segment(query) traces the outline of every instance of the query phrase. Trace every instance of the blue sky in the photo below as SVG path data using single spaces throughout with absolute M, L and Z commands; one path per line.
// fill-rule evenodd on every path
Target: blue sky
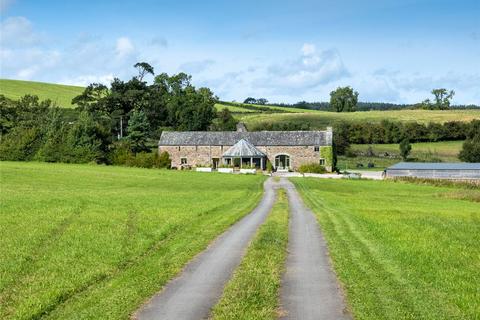
M 360 92 L 360 101 L 376 101 L 411 103 L 426 99 L 433 88 L 444 87 L 456 90 L 455 104 L 480 104 L 480 1 L 427 0 L 323 1 L 159 1 L 147 0 L 125 1 L 70 1 L 0 0 L 1 19 L 0 50 L 0 74 L 1 78 L 20 79 L 84 85 L 93 82 L 108 82 L 114 77 L 127 79 L 136 73 L 132 66 L 136 61 L 146 61 L 153 65 L 156 72 L 176 73 L 182 71 L 192 74 L 194 85 L 210 87 L 220 99 L 241 101 L 247 96 L 264 97 L 275 102 L 328 101 L 330 91 L 339 86 L 350 85 Z

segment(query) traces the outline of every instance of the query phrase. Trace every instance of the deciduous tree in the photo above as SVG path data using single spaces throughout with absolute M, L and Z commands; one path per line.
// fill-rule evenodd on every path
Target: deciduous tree
M 333 110 L 337 112 L 355 112 L 358 100 L 358 92 L 354 91 L 351 87 L 347 86 L 348 87 L 339 87 L 335 90 L 330 93 L 330 105 Z

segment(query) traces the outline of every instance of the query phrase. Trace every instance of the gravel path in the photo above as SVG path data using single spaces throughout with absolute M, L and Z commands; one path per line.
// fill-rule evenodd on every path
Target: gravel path
M 281 297 L 281 304 L 284 315 L 281 319 L 293 319 L 306 320 L 315 319 L 319 320 L 334 319 L 352 319 L 346 311 L 344 301 L 335 276 L 329 263 L 328 250 L 325 242 L 313 213 L 305 207 L 293 184 L 283 177 L 280 184 L 287 189 L 291 215 L 290 219 L 288 253 L 285 273 L 282 280 Z
M 135 319 L 148 320 L 152 319 L 173 320 L 203 319 L 208 317 L 210 310 L 220 298 L 225 284 L 230 278 L 234 270 L 240 263 L 246 248 L 258 228 L 264 221 L 271 209 L 275 199 L 274 184 L 272 178 L 266 181 L 264 186 L 265 192 L 260 204 L 248 215 L 233 226 L 204 251 L 189 263 L 178 277 L 168 283 L 162 291 L 156 295 L 135 314 Z

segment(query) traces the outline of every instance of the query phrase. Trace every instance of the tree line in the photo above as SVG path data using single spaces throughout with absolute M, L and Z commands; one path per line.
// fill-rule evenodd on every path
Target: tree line
M 383 110 L 421 109 L 430 110 L 446 110 L 451 108 L 458 109 L 478 109 L 480 106 L 476 105 L 451 105 L 451 100 L 456 92 L 442 88 L 432 90 L 433 99 L 426 99 L 422 102 L 411 104 L 400 104 L 377 102 L 358 102 L 359 93 L 349 86 L 346 87 L 339 87 L 331 92 L 329 102 L 312 102 L 300 101 L 294 104 L 282 103 L 269 103 L 269 105 L 275 106 L 325 111 L 344 112 Z M 257 99 L 250 97 L 243 102 L 250 104 L 264 105 L 269 101 L 263 98 Z
M 0 160 L 36 160 L 40 161 L 82 163 L 90 162 L 150 167 L 167 167 L 169 162 L 168 155 L 157 155 L 156 143 L 163 130 L 235 130 L 236 121 L 227 109 L 217 112 L 214 106 L 218 99 L 208 88 L 195 88 L 191 83 L 191 76 L 181 73 L 170 76 L 165 73 L 155 76 L 153 83 L 149 85 L 143 79 L 146 74 L 154 74 L 153 67 L 144 62 L 135 64 L 139 74 L 126 81 L 115 78 L 108 87 L 101 84 L 91 84 L 71 102 L 77 106 L 75 115 L 72 120 L 72 113 L 54 106 L 50 100 L 40 101 L 37 96 L 27 95 L 16 102 L 0 95 L 0 129 L 1 133 Z

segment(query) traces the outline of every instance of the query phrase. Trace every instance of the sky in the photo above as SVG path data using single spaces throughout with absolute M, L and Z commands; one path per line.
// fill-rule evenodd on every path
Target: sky
M 208 86 L 223 101 L 242 101 L 249 96 L 267 98 L 270 102 L 328 101 L 330 92 L 340 86 L 351 86 L 358 91 L 360 101 L 402 103 L 415 103 L 430 97 L 430 90 L 442 87 L 455 90 L 454 104 L 480 104 L 480 0 L 318 0 L 276 1 L 264 0 L 224 1 L 194 0 L 172 1 L 137 0 L 133 1 L 111 0 L 82 1 L 30 0 L 0 0 L 0 78 L 18 79 L 81 85 L 97 82 L 108 84 L 115 76 L 126 81 L 137 73 L 133 66 L 138 61 L 149 62 L 154 68 L 156 74 L 185 72 L 191 75 L 194 86 Z

